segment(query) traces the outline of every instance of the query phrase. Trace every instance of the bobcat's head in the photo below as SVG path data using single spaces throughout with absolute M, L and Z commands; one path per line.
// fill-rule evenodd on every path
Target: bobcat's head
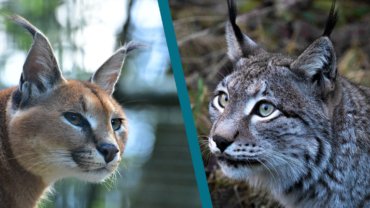
M 226 27 L 226 36 L 228 47 L 228 54 L 233 63 L 234 70 L 219 83 L 215 90 L 209 105 L 210 116 L 213 123 L 209 138 L 209 147 L 212 153 L 216 156 L 223 171 L 226 175 L 232 178 L 247 180 L 254 184 L 273 184 L 277 188 L 287 188 L 292 185 L 307 174 L 317 175 L 320 169 L 310 168 L 323 166 L 327 163 L 330 152 L 330 123 L 334 107 L 338 101 L 339 91 L 336 64 L 336 58 L 332 43 L 329 36 L 334 25 L 336 15 L 333 7 L 323 36 L 314 41 L 298 58 L 292 58 L 279 54 L 268 53 L 252 40 L 241 32 L 240 28 L 235 24 L 236 14 L 234 1 L 228 1 L 230 20 Z
M 12 95 L 7 108 L 9 141 L 14 158 L 26 170 L 43 179 L 45 183 L 50 183 L 64 177 L 76 177 L 86 181 L 97 182 L 102 181 L 113 173 L 118 166 L 124 149 L 127 137 L 127 130 L 126 117 L 121 107 L 112 97 L 115 85 L 119 77 L 122 65 L 127 53 L 139 46 L 131 43 L 122 47 L 103 64 L 93 75 L 89 81 L 66 80 L 61 74 L 51 46 L 46 38 L 39 30 L 24 19 L 14 15 L 13 20 L 31 33 L 34 40 L 24 65 L 19 85 Z

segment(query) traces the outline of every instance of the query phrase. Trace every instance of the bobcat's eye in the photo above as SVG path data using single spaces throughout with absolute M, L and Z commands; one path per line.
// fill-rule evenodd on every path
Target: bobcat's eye
M 229 100 L 229 97 L 227 93 L 223 91 L 219 91 L 214 97 L 211 104 L 212 106 L 213 107 L 217 109 L 218 111 L 222 113 L 224 109 L 228 104 Z
M 116 119 L 112 119 L 111 122 L 112 127 L 114 131 L 117 131 L 121 128 L 122 124 L 122 119 L 118 118 L 114 118 Z
M 228 103 L 229 99 L 228 100 L 228 95 L 225 93 L 220 93 L 222 94 L 218 95 L 218 103 L 220 107 L 225 108 Z
M 256 110 L 257 115 L 261 116 L 262 117 L 266 117 L 270 115 L 275 111 L 275 106 L 270 103 L 266 102 L 262 102 L 257 106 L 258 108 Z
M 76 126 L 80 126 L 80 127 L 84 125 L 85 124 L 85 120 L 82 115 L 78 113 L 66 112 L 65 112 L 63 116 L 64 116 L 67 121 Z

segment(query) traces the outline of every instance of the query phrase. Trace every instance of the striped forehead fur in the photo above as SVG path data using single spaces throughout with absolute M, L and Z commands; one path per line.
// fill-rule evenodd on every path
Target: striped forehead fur
M 103 99 L 102 95 L 103 94 L 98 92 L 98 88 L 97 88 L 92 85 L 88 83 L 84 83 L 84 86 L 89 89 L 89 90 L 95 97 L 100 103 L 106 114 L 108 114 L 110 113 L 110 109 L 109 111 L 108 107 L 113 107 L 108 103 L 110 102 L 109 99 Z

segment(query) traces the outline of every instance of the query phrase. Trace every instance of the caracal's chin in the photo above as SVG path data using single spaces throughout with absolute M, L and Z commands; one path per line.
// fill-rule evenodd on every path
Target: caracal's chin
M 53 165 L 53 168 L 50 168 L 41 172 L 33 173 L 36 175 L 40 176 L 46 183 L 50 184 L 62 179 L 69 178 L 76 178 L 86 182 L 99 183 L 103 182 L 112 176 L 117 170 L 119 166 L 119 161 L 115 161 L 108 164 L 95 165 L 88 167 L 86 165 L 82 167 L 78 164 L 74 163 L 74 165 L 64 166 L 62 163 L 58 166 Z M 94 163 L 89 163 L 92 164 Z
M 76 173 L 75 177 L 79 179 L 87 182 L 96 183 L 104 182 L 106 180 L 111 177 L 116 170 L 116 168 L 115 168 L 112 170 L 110 170 L 106 168 L 102 168 L 100 169 L 87 171 L 83 171 Z

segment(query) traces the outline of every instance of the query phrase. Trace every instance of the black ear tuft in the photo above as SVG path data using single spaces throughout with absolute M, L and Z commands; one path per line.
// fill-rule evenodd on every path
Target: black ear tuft
M 244 36 L 239 27 L 237 26 L 236 21 L 237 11 L 236 7 L 235 2 L 234 0 L 227 0 L 228 5 L 229 19 L 230 23 L 232 27 L 236 38 L 239 43 L 242 43 L 244 38 Z
M 243 34 L 241 30 L 236 23 L 236 17 L 237 15 L 235 1 L 233 0 L 227 0 L 229 16 L 229 20 L 226 25 L 226 40 L 228 48 L 228 55 L 230 59 L 234 62 L 243 57 L 247 58 L 248 56 L 252 55 L 256 55 L 261 53 L 265 53 L 265 51 L 256 43 L 250 38 L 247 35 Z
M 333 0 L 332 3 L 329 15 L 327 19 L 324 32 L 322 36 L 325 36 L 330 37 L 330 35 L 336 24 L 338 16 L 338 12 L 336 8 L 336 0 Z

